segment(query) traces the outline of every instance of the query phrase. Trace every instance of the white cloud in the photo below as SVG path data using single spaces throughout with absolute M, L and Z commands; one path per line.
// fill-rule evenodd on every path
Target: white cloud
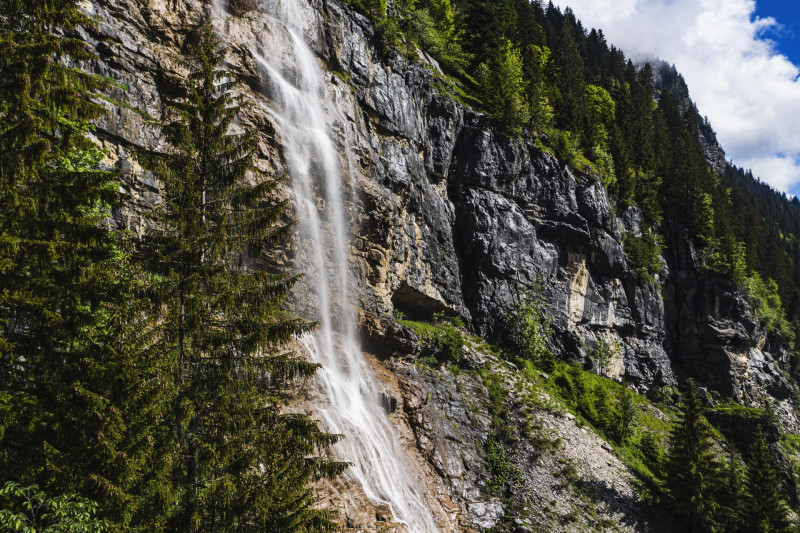
M 782 191 L 800 191 L 800 68 L 778 52 L 769 37 L 770 32 L 781 30 L 775 19 L 755 17 L 755 0 L 556 0 L 556 4 L 563 8 L 570 6 L 586 28 L 602 28 L 608 42 L 620 48 L 635 60 L 658 58 L 674 64 L 683 75 L 701 114 L 708 116 L 728 157 L 737 165 L 752 168 L 754 174 Z

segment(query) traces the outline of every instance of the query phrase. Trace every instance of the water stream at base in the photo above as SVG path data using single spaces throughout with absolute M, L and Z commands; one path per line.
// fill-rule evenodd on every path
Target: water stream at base
M 351 296 L 355 290 L 348 269 L 349 232 L 337 150 L 329 135 L 330 127 L 345 118 L 326 98 L 323 69 L 304 39 L 305 23 L 299 0 L 261 0 L 261 10 L 272 18 L 278 29 L 258 36 L 248 47 L 262 69 L 262 77 L 274 107 L 267 109 L 277 124 L 288 172 L 291 179 L 298 234 L 296 253 L 297 268 L 305 273 L 307 281 L 311 286 L 320 328 L 313 334 L 305 336 L 300 340 L 313 361 L 323 365 L 317 377 L 325 402 L 314 409 L 327 431 L 345 436 L 335 447 L 337 458 L 353 463 L 345 475 L 358 482 L 371 502 L 389 506 L 396 521 L 404 523 L 412 533 L 433 533 L 439 530 L 420 489 L 410 478 L 404 463 L 404 453 L 395 429 L 381 406 L 378 379 L 363 356 L 356 332 L 356 323 Z M 326 107 L 335 110 L 326 114 Z

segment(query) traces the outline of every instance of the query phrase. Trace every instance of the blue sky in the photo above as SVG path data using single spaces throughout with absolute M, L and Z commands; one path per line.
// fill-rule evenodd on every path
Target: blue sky
M 788 56 L 794 64 L 800 64 L 800 28 L 800 3 L 796 0 L 756 0 L 756 16 L 774 18 L 781 28 L 768 32 L 768 36 L 776 41 L 778 50 Z
M 602 28 L 607 39 L 636 60 L 659 58 L 675 64 L 684 77 L 701 114 L 708 116 L 729 159 L 739 166 L 752 169 L 755 175 L 779 190 L 800 196 L 800 0 L 553 0 L 560 7 L 571 7 L 585 26 Z

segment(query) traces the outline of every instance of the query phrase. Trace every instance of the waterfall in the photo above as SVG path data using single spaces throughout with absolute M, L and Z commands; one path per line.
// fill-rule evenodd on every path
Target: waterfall
M 316 412 L 327 431 L 345 436 L 335 447 L 336 458 L 353 463 L 344 475 L 357 482 L 372 503 L 388 505 L 396 521 L 405 524 L 411 532 L 436 532 L 438 528 L 421 489 L 411 479 L 404 464 L 404 452 L 394 427 L 380 404 L 380 383 L 362 353 L 357 334 L 352 295 L 356 288 L 349 272 L 349 234 L 339 155 L 329 133 L 336 124 L 343 124 L 344 115 L 336 110 L 337 101 L 326 94 L 325 74 L 305 39 L 309 6 L 298 0 L 262 0 L 261 9 L 270 19 L 269 30 L 256 35 L 248 45 L 260 68 L 270 106 L 266 110 L 277 124 L 291 185 L 297 225 L 296 267 L 304 273 L 320 326 L 317 331 L 302 338 L 301 342 L 311 359 L 323 366 L 316 377 L 324 400 Z M 344 164 L 345 177 L 350 169 Z

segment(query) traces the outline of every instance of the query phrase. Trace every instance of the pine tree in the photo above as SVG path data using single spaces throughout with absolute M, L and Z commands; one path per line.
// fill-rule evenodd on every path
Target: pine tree
M 571 132 L 580 132 L 583 125 L 584 101 L 584 88 L 585 82 L 584 77 L 583 62 L 572 25 L 565 21 L 560 31 L 557 46 L 554 50 L 554 61 L 559 73 L 557 80 L 557 86 L 560 98 L 556 107 L 557 125 L 564 130 Z
M 519 50 L 515 49 L 509 40 L 505 40 L 503 44 L 497 51 L 496 55 L 490 58 L 488 62 L 480 65 L 478 71 L 478 81 L 481 87 L 483 100 L 491 116 L 497 119 L 506 132 L 513 135 L 518 135 L 521 131 L 522 126 L 528 123 L 529 111 L 526 99 L 527 83 L 523 76 L 523 62 Z
M 722 474 L 722 480 L 717 497 L 719 505 L 719 524 L 721 531 L 733 533 L 741 529 L 741 518 L 740 513 L 742 509 L 743 487 L 743 469 L 733 453 L 729 453 L 727 463 Z
M 210 28 L 206 27 L 187 64 L 186 97 L 169 103 L 164 135 L 171 149 L 165 154 L 145 154 L 142 159 L 163 183 L 164 202 L 157 219 L 163 229 L 149 236 L 146 249 L 156 279 L 153 295 L 159 313 L 159 350 L 172 363 L 179 394 L 167 418 L 175 431 L 158 445 L 177 452 L 172 458 L 174 503 L 161 511 L 169 514 L 168 531 L 323 531 L 332 529 L 329 513 L 315 508 L 309 485 L 319 477 L 339 474 L 346 465 L 312 458 L 318 446 L 334 442 L 337 437 L 320 432 L 315 423 L 300 415 L 281 415 L 275 394 L 294 377 L 311 375 L 317 367 L 281 349 L 289 340 L 314 326 L 300 319 L 279 319 L 276 312 L 298 277 L 285 274 L 272 274 L 247 268 L 246 260 L 257 258 L 287 235 L 292 225 L 279 224 L 287 203 L 271 200 L 278 182 L 255 169 L 256 130 L 233 135 L 228 131 L 245 104 L 235 93 L 238 84 L 230 74 L 217 68 L 224 54 Z M 257 185 L 244 184 L 248 176 L 256 177 Z
M 781 533 L 791 531 L 791 526 L 785 501 L 780 492 L 781 485 L 775 463 L 775 457 L 768 445 L 763 431 L 759 426 L 753 437 L 750 448 L 750 458 L 747 464 L 745 490 L 743 510 L 745 530 L 757 533 Z
M 711 436 L 710 427 L 703 414 L 704 410 L 700 402 L 694 382 L 690 379 L 686 386 L 680 410 L 680 419 L 673 425 L 670 436 L 665 478 L 666 486 L 677 514 L 686 519 L 691 532 L 708 531 L 712 530 L 718 505 L 714 500 L 714 495 L 718 485 L 719 467 L 712 448 L 713 441 Z
M 103 514 L 123 527 L 142 497 L 137 474 L 155 468 L 145 439 L 156 424 L 156 413 L 146 405 L 161 394 L 153 386 L 157 372 L 138 356 L 145 337 L 141 332 L 142 308 L 138 297 L 143 278 L 131 260 L 130 246 L 122 234 L 111 231 L 107 220 L 119 198 L 115 174 L 97 169 L 104 156 L 90 138 L 91 121 L 105 112 L 94 100 L 106 83 L 72 65 L 94 58 L 73 30 L 94 24 L 72 0 L 22 1 L 0 1 L 0 292 L 0 472 L 9 479 L 26 485 L 36 483 L 50 494 L 78 493 L 97 502 Z M 151 377 L 151 385 L 142 384 L 143 376 Z

